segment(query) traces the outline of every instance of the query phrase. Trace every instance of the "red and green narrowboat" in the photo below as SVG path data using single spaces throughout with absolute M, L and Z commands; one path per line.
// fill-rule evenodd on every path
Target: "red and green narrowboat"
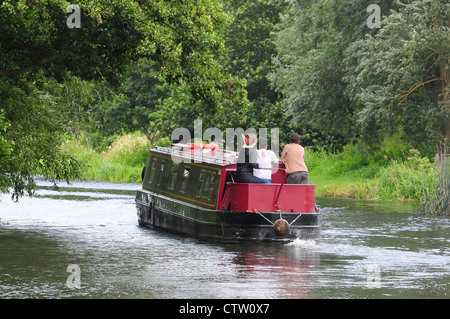
M 149 152 L 148 162 L 143 173 L 142 188 L 137 191 L 136 198 L 138 221 L 140 225 L 151 227 L 206 240 L 231 242 L 250 241 L 291 241 L 297 238 L 318 240 L 320 236 L 320 216 L 315 201 L 315 185 L 285 184 L 286 172 L 283 164 L 273 171 L 271 184 L 239 183 L 234 181 L 238 153 L 219 149 L 210 145 L 174 144 L 169 147 L 157 147 Z

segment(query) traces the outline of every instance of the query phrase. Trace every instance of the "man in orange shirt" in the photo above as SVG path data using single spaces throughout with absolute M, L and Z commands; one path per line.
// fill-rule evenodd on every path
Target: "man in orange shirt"
M 308 170 L 305 164 L 305 152 L 303 147 L 299 143 L 300 139 L 299 134 L 295 133 L 290 136 L 290 143 L 285 146 L 282 153 L 281 160 L 286 165 L 287 174 L 286 184 L 308 184 L 309 178 Z

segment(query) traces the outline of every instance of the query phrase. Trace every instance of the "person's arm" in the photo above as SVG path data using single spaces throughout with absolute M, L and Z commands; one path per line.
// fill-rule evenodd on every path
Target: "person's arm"
M 274 152 L 272 151 L 270 151 L 271 155 L 271 160 L 272 164 L 278 164 L 279 162 L 279 161 Z
M 259 164 L 257 162 L 257 152 L 256 150 L 252 148 L 248 148 L 248 163 L 253 169 L 257 169 L 259 168 Z
M 286 147 L 284 147 L 282 153 L 281 160 L 284 165 L 286 162 L 286 158 L 287 152 Z

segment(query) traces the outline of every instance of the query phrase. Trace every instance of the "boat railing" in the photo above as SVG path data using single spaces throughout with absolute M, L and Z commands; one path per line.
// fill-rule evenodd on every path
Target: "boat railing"
M 156 146 L 155 149 L 161 152 L 182 158 L 186 158 L 190 161 L 199 162 L 199 163 L 204 162 L 223 165 L 228 164 L 235 164 L 237 160 L 238 153 L 227 150 L 215 148 L 209 148 L 205 149 L 193 147 L 191 145 L 183 144 L 174 144 L 168 147 Z
M 278 202 L 279 198 L 279 197 L 285 183 L 287 175 L 287 170 L 284 168 L 278 168 L 278 171 L 282 171 L 284 173 L 281 181 L 281 185 L 278 191 L 278 193 L 274 201 L 274 205 L 278 210 L 279 208 Z

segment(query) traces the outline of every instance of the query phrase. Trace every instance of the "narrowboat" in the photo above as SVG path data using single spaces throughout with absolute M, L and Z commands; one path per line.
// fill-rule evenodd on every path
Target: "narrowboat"
M 278 168 L 274 169 L 272 175 L 272 184 L 236 183 L 234 177 L 238 153 L 217 148 L 213 145 L 178 144 L 167 147 L 157 147 L 150 150 L 147 164 L 144 168 L 142 188 L 137 191 L 135 198 L 139 225 L 155 228 L 206 240 L 230 242 L 257 241 L 267 241 L 288 242 L 297 238 L 318 240 L 320 236 L 320 216 L 315 201 L 315 185 L 285 184 L 286 170 L 281 162 Z

